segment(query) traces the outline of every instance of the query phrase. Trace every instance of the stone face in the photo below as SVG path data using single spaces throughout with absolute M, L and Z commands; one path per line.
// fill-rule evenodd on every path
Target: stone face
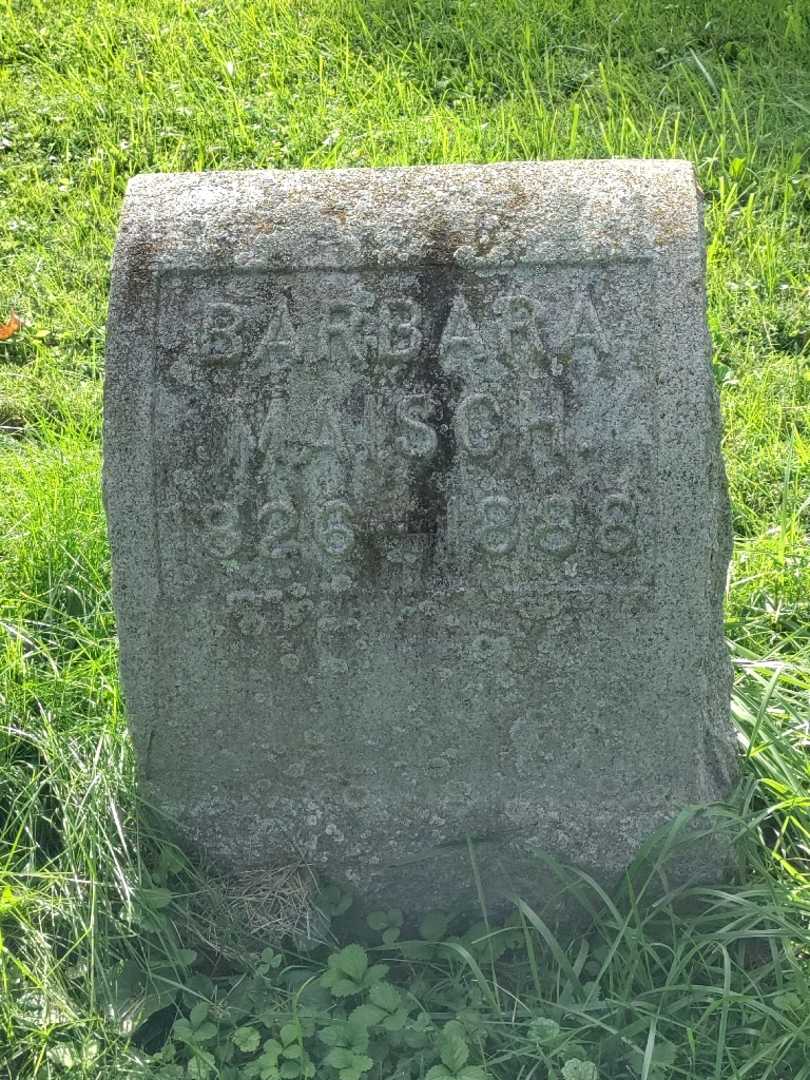
M 681 161 L 601 161 L 310 172 L 255 172 L 137 177 L 128 189 L 114 262 L 105 407 L 105 481 L 124 686 L 145 794 L 175 818 L 182 837 L 225 867 L 263 866 L 299 854 L 331 879 L 352 884 L 367 906 L 396 905 L 413 912 L 476 900 L 466 841 L 473 841 L 484 886 L 492 902 L 515 892 L 541 902 L 547 883 L 538 852 L 549 852 L 609 882 L 621 872 L 647 835 L 686 805 L 723 797 L 735 773 L 721 604 L 729 551 L 729 525 L 706 323 L 701 205 L 690 166 Z

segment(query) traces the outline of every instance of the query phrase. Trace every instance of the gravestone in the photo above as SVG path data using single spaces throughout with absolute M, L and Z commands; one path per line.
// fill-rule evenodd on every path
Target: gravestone
M 706 322 L 701 201 L 690 165 L 673 161 L 593 161 L 406 168 L 139 176 L 127 189 L 113 269 L 105 406 L 105 481 L 124 687 L 144 794 L 171 816 L 182 838 L 226 870 L 269 867 L 296 857 L 358 893 L 363 907 L 398 906 L 412 913 L 476 900 L 470 850 L 491 904 L 515 892 L 537 903 L 548 887 L 541 852 L 572 862 L 605 883 L 616 879 L 650 833 L 688 805 L 722 798 L 735 774 L 721 602 L 729 554 L 729 523 Z M 709 844 L 690 869 L 712 871 Z

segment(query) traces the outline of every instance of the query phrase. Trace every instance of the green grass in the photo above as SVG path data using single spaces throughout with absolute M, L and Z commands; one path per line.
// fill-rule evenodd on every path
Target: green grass
M 142 0 L 0 0 L 0 316 L 16 307 L 28 325 L 0 350 L 0 704 L 0 1075 L 10 1078 L 205 1076 L 205 1054 L 227 1046 L 237 1023 L 277 1037 L 296 1011 L 319 1030 L 325 1023 L 329 987 L 299 988 L 322 971 L 329 948 L 303 954 L 290 947 L 279 967 L 257 974 L 255 961 L 213 967 L 193 913 L 198 877 L 136 816 L 132 764 L 118 689 L 107 548 L 99 496 L 100 387 L 108 265 L 125 180 L 139 171 L 250 167 L 312 167 L 594 156 L 680 156 L 695 162 L 707 197 L 710 309 L 736 540 L 726 611 L 737 673 L 734 709 L 745 759 L 745 781 L 725 824 L 736 833 L 745 871 L 737 885 L 688 897 L 632 891 L 610 902 L 581 882 L 596 912 L 576 941 L 560 946 L 529 910 L 512 927 L 475 930 L 461 941 L 408 950 L 368 940 L 424 1030 L 407 1053 L 388 1039 L 365 1076 L 385 1080 L 411 1055 L 413 1076 L 426 1075 L 459 1032 L 438 1033 L 460 1015 L 471 1062 L 499 1080 L 557 1077 L 571 1058 L 596 1063 L 599 1080 L 772 1080 L 810 1077 L 810 728 L 810 13 L 805 0 L 298 0 Z M 151 1059 L 173 1021 L 202 998 L 210 1001 L 214 1036 L 169 1040 L 180 1056 L 174 1064 Z M 301 1038 L 326 1080 L 339 1073 L 316 1056 L 326 1045 L 314 1035 Z

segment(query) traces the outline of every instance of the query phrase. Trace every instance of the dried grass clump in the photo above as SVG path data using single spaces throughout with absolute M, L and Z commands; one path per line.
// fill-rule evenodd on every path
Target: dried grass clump
M 189 898 L 189 914 L 195 936 L 209 951 L 229 959 L 244 960 L 246 955 L 291 939 L 298 944 L 322 942 L 329 926 L 314 904 L 318 889 L 314 874 L 304 863 L 296 861 L 283 866 L 251 868 L 229 876 L 211 871 L 203 871 L 198 874 L 199 887 Z

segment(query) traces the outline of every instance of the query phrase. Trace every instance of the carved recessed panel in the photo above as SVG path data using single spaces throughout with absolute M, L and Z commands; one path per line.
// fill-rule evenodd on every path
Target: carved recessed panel
M 638 309 L 639 276 L 650 275 L 647 260 L 606 265 L 535 266 L 479 275 L 432 267 L 403 271 L 187 272 L 165 275 L 160 290 L 155 421 L 161 561 L 171 582 L 245 598 L 246 610 L 235 618 L 242 634 L 301 632 L 317 625 L 318 613 L 336 607 L 347 618 L 352 594 L 382 588 L 379 601 L 398 618 L 408 598 L 438 591 L 448 604 L 481 613 L 495 598 L 516 617 L 530 609 L 547 622 L 605 594 L 637 596 L 652 587 L 656 505 L 655 362 L 650 344 L 639 336 L 647 315 Z M 268 597 L 292 588 L 307 590 L 309 608 L 297 631 L 291 599 L 275 619 Z

